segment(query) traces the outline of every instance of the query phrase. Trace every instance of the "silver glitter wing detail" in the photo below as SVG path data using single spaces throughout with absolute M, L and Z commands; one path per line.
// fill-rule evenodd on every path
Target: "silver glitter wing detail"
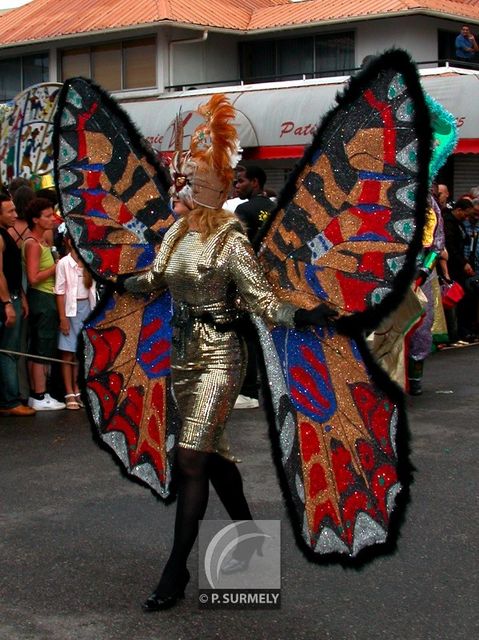
M 344 554 L 349 554 L 348 548 L 332 529 L 327 527 L 322 530 L 315 547 L 315 551 L 322 554 L 326 554 L 338 552 Z
M 363 512 L 357 515 L 354 531 L 353 544 L 353 550 L 352 555 L 354 556 L 358 554 L 360 550 L 370 545 L 384 543 L 387 537 L 387 531 L 384 529 L 367 514 Z

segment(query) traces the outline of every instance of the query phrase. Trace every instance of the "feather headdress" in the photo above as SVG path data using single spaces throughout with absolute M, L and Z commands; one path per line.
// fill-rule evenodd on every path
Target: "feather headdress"
M 196 128 L 192 136 L 189 151 L 184 154 L 181 148 L 183 134 L 181 117 L 178 117 L 176 127 L 176 150 L 171 163 L 171 171 L 174 184 L 173 188 L 177 197 L 184 201 L 188 207 L 201 206 L 213 209 L 220 209 L 228 197 L 234 174 L 234 168 L 242 155 L 236 129 L 231 123 L 235 116 L 235 110 L 224 94 L 216 94 L 207 103 L 198 107 L 198 113 L 204 118 L 204 122 Z
M 172 181 L 172 185 L 170 189 L 170 194 L 172 198 L 180 198 L 190 209 L 194 209 L 193 195 L 191 187 L 191 181 L 192 175 L 187 175 L 186 171 L 188 167 L 187 163 L 190 153 L 183 150 L 184 125 L 181 110 L 175 120 L 175 152 L 172 157 L 170 165 L 170 173 Z

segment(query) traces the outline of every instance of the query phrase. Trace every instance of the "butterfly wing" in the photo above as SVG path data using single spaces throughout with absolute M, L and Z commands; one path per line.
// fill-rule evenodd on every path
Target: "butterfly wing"
M 312 307 L 320 301 L 328 301 L 341 315 L 340 329 L 352 333 L 374 326 L 386 312 L 397 306 L 413 276 L 416 256 L 420 248 L 426 201 L 431 140 L 429 115 L 415 67 L 405 52 L 393 51 L 383 55 L 351 82 L 335 109 L 326 116 L 312 143 L 280 198 L 278 209 L 265 228 L 259 254 L 272 283 L 290 292 L 290 300 L 301 306 Z
M 55 149 L 55 179 L 60 191 L 62 209 L 68 229 L 83 260 L 100 280 L 115 281 L 118 276 L 133 274 L 146 269 L 150 266 L 164 234 L 174 221 L 175 217 L 168 203 L 168 179 L 151 151 L 141 138 L 127 115 L 111 97 L 100 88 L 83 78 L 74 78 L 65 82 L 59 97 L 55 123 L 54 145 Z
M 106 295 L 83 329 L 81 350 L 84 354 L 84 375 L 87 399 L 90 416 L 101 438 L 118 456 L 128 472 L 144 481 L 162 497 L 168 497 L 171 478 L 172 458 L 178 424 L 176 407 L 171 394 L 170 367 L 171 331 L 169 321 L 171 302 L 168 292 L 153 298 L 138 298 L 128 294 L 118 295 Z
M 326 116 L 311 146 L 280 199 L 279 206 L 265 230 L 258 255 L 273 286 L 287 292 L 284 297 L 300 307 L 313 307 L 323 300 L 337 310 L 340 317 L 335 328 L 303 330 L 258 327 L 263 345 L 269 378 L 277 387 L 275 405 L 282 462 L 293 503 L 308 547 L 321 554 L 337 552 L 355 557 L 365 547 L 387 540 L 395 498 L 407 477 L 400 478 L 395 437 L 399 418 L 404 416 L 397 393 L 370 359 L 360 333 L 373 326 L 400 301 L 414 273 L 416 255 L 420 247 L 426 200 L 431 135 L 427 110 L 415 67 L 403 51 L 386 52 L 352 81 L 335 109 Z
M 153 154 L 142 141 L 128 117 L 107 93 L 84 78 L 75 78 L 65 82 L 60 95 L 55 120 L 55 176 L 66 226 L 81 257 L 97 279 L 105 284 L 114 283 L 119 277 L 140 272 L 150 267 L 165 232 L 174 221 L 174 215 L 168 205 L 168 180 Z M 107 286 L 100 303 L 82 331 L 82 351 L 85 355 L 84 378 L 89 414 L 102 440 L 112 448 L 130 474 L 140 478 L 162 497 L 168 497 L 171 477 L 171 459 L 177 426 L 177 416 L 170 385 L 171 301 L 167 292 L 151 297 L 136 298 L 129 294 L 117 295 Z
M 397 427 L 404 415 L 396 394 L 392 396 L 373 380 L 358 342 L 331 329 L 317 329 L 305 331 L 277 328 L 271 331 L 260 321 L 256 320 L 269 378 L 275 385 L 270 385 L 277 430 L 280 455 L 288 493 L 302 537 L 308 548 L 319 554 L 339 553 L 354 557 L 364 548 L 386 541 L 396 497 L 408 476 L 404 462 L 400 474 L 396 444 Z

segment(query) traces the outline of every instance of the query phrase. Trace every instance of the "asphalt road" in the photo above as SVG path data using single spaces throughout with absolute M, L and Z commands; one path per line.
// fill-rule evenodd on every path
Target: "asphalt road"
M 110 456 L 93 443 L 85 414 L 67 411 L 40 414 L 32 419 L 1 418 L 0 424 L 1 487 L 0 640 L 110 640 L 277 639 L 360 640 L 458 640 L 478 637 L 479 624 L 478 573 L 478 458 L 479 346 L 437 353 L 427 361 L 424 396 L 409 400 L 412 458 L 416 470 L 407 515 L 395 554 L 379 557 L 359 571 L 335 565 L 319 566 L 308 563 L 296 546 L 282 500 L 270 452 L 267 427 L 261 410 L 236 411 L 229 430 L 241 456 L 245 488 L 257 518 L 282 518 L 282 609 L 259 611 L 198 610 L 195 598 L 196 550 L 191 561 L 193 577 L 184 602 L 167 613 L 144 615 L 139 605 L 157 581 L 171 541 L 174 507 L 161 504 L 148 490 L 123 478 Z M 216 497 L 212 495 L 206 517 L 213 519 L 226 517 Z

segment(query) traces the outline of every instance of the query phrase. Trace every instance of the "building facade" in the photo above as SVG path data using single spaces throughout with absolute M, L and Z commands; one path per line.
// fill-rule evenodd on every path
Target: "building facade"
M 474 31 L 479 22 L 479 8 L 465 1 L 427 0 L 410 10 L 402 0 L 337 4 L 333 7 L 317 0 L 294 2 L 287 0 L 197 0 L 185 16 L 184 2 L 139 0 L 133 6 L 129 0 L 84 0 L 80 6 L 72 0 L 36 0 L 0 16 L 0 100 L 9 101 L 21 90 L 39 82 L 53 82 L 79 75 L 89 77 L 110 91 L 121 102 L 158 152 L 169 151 L 172 121 L 180 105 L 185 116 L 214 91 L 226 91 L 238 107 L 245 160 L 262 164 L 268 172 L 271 186 L 278 188 L 310 139 L 318 120 L 334 102 L 334 97 L 349 75 L 359 68 L 366 57 L 392 47 L 406 48 L 423 72 L 426 89 L 452 111 L 458 122 L 461 141 L 454 158 L 445 169 L 445 176 L 457 196 L 467 185 L 479 184 L 479 144 L 475 130 L 475 94 L 479 78 L 479 67 L 454 71 L 454 40 L 464 22 Z

